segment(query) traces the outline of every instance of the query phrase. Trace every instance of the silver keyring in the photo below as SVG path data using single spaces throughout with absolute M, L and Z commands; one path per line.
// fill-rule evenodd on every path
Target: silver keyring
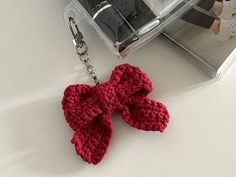
M 73 42 L 76 48 L 76 51 L 80 59 L 85 65 L 87 67 L 87 71 L 89 74 L 93 79 L 96 84 L 99 84 L 99 80 L 95 72 L 93 67 L 90 63 L 88 52 L 88 47 L 86 43 L 83 39 L 83 36 L 78 27 L 73 17 L 69 17 L 69 28 L 72 34 L 73 38 Z

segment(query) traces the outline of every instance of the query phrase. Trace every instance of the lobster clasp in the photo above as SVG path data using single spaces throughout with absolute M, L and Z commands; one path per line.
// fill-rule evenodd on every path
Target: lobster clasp
M 69 17 L 69 27 L 73 37 L 73 42 L 76 47 L 77 54 L 80 56 L 82 56 L 86 54 L 88 50 L 88 49 L 87 45 L 83 39 L 83 35 L 79 29 L 73 17 Z
M 75 22 L 74 18 L 73 17 L 69 17 L 69 27 L 73 37 L 73 41 L 74 45 L 78 48 L 78 47 L 82 47 L 83 43 L 83 35 L 80 31 L 76 23 Z

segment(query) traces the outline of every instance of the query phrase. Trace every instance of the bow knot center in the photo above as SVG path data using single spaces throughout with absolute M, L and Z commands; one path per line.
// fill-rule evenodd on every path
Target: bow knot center
M 95 87 L 94 88 L 94 93 L 96 96 L 98 100 L 98 102 L 101 108 L 102 109 L 106 112 L 111 114 L 119 110 L 121 106 L 121 104 L 118 99 L 117 96 L 114 86 L 110 83 L 109 82 L 107 83 L 100 84 Z

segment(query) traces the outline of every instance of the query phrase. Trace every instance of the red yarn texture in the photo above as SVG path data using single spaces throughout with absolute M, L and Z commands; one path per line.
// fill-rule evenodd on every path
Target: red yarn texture
M 107 150 L 113 131 L 111 117 L 114 112 L 120 112 L 123 119 L 131 126 L 146 131 L 158 131 L 163 132 L 169 121 L 169 114 L 166 107 L 161 103 L 147 98 L 146 95 L 152 91 L 152 83 L 145 73 L 144 73 L 138 68 L 125 64 L 116 67 L 112 74 L 110 81 L 95 86 L 91 86 L 82 84 L 72 85 L 67 88 L 64 93 L 64 97 L 62 101 L 62 105 L 66 119 L 70 127 L 74 130 L 74 135 L 71 141 L 75 146 L 76 151 L 86 162 L 96 164 L 100 162 Z

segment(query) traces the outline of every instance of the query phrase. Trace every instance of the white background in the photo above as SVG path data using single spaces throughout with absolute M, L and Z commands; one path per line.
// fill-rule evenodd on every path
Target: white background
M 115 132 L 107 154 L 101 163 L 97 166 L 89 165 L 82 161 L 80 157 L 75 155 L 74 147 L 70 143 L 72 133 L 63 116 L 60 103 L 64 89 L 68 84 L 79 83 L 93 84 L 91 80 L 85 71 L 84 67 L 77 58 L 71 40 L 71 36 L 66 25 L 63 20 L 63 10 L 67 2 L 62 0 L 43 0 L 39 1 L 23 0 L 19 1 L 0 1 L 1 26 L 0 31 L 0 132 L 0 177 L 47 177 L 51 176 L 74 177 L 152 177 L 232 177 L 236 175 L 236 64 L 233 65 L 220 82 L 213 82 L 204 74 L 187 61 L 189 56 L 174 45 L 162 37 L 156 39 L 123 61 L 119 60 L 109 52 L 94 30 L 86 24 L 80 27 L 90 48 L 91 59 L 101 80 L 107 80 L 111 72 L 116 65 L 126 62 L 142 68 L 149 76 L 153 80 L 154 90 L 150 97 L 163 102 L 168 106 L 171 114 L 171 121 L 165 133 L 139 131 L 126 125 L 118 115 L 113 117 Z

